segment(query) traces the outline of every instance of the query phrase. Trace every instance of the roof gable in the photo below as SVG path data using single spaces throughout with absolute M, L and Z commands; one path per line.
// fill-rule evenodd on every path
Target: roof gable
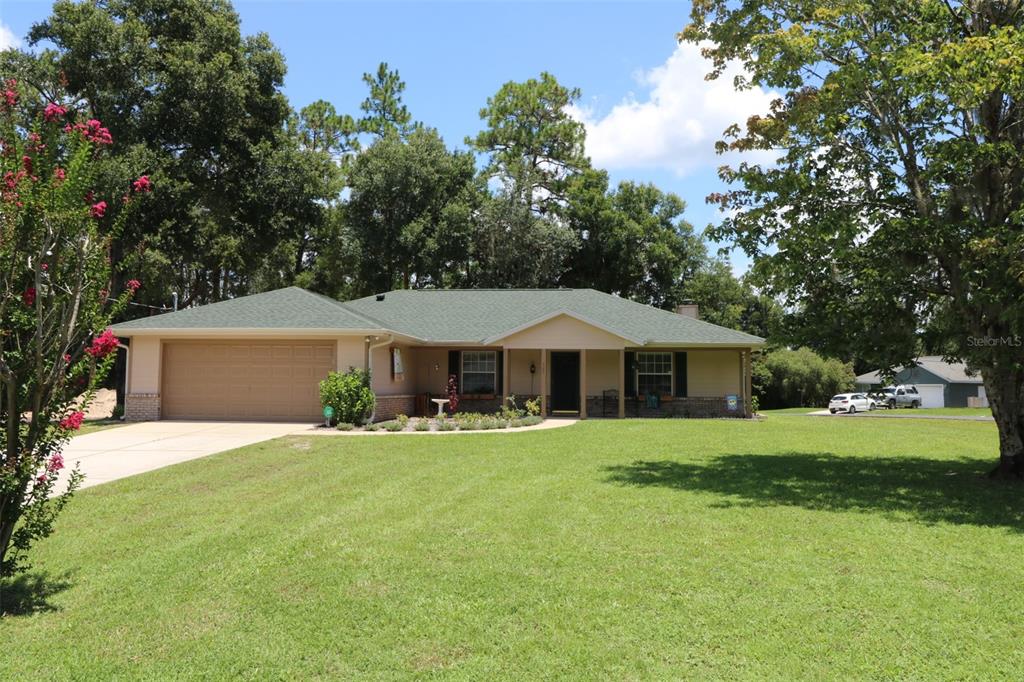
M 471 343 L 494 342 L 513 332 L 542 322 L 559 314 L 566 314 L 638 345 L 654 344 L 755 346 L 764 344 L 761 338 L 590 289 L 422 289 L 392 291 L 385 294 L 359 299 L 345 303 L 349 308 L 383 322 L 392 329 L 432 343 Z

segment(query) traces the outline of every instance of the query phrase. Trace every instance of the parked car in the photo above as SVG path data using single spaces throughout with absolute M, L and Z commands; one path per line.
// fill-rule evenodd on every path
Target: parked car
M 922 406 L 922 399 L 916 387 L 911 385 L 901 385 L 899 386 L 892 386 L 883 388 L 879 393 L 874 396 L 876 403 L 889 409 L 895 409 L 898 407 L 904 407 L 917 408 Z
M 853 414 L 860 410 L 868 411 L 876 409 L 876 402 L 866 394 L 860 393 L 846 393 L 833 396 L 830 401 L 828 407 L 831 414 L 842 412 Z

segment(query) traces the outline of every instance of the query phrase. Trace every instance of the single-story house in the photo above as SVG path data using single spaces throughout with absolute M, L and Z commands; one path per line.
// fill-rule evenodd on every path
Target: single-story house
M 873 371 L 856 377 L 857 389 L 861 391 L 873 391 L 889 385 L 915 385 L 922 398 L 922 407 L 967 407 L 971 398 L 972 406 L 987 407 L 988 403 L 981 376 L 969 374 L 965 363 L 951 363 L 944 361 L 941 356 L 923 356 L 916 359 L 914 365 L 900 368 L 895 373 L 894 381 L 886 382 L 881 375 L 881 371 Z
M 611 416 L 750 416 L 751 355 L 765 343 L 761 338 L 698 320 L 691 305 L 676 314 L 589 289 L 507 290 L 397 290 L 344 303 L 297 287 L 291 287 L 121 323 L 113 331 L 129 341 L 125 414 L 128 420 L 182 419 L 321 420 L 318 383 L 330 371 L 356 367 L 370 370 L 377 401 L 376 419 L 427 412 L 430 397 L 444 397 L 449 375 L 457 378 L 463 411 L 495 411 L 510 393 L 522 402 L 538 396 L 544 415 Z

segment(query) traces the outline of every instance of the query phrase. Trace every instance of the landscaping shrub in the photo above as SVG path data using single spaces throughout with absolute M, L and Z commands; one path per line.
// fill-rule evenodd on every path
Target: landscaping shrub
M 521 426 L 530 426 L 538 424 L 544 420 L 538 415 L 530 415 L 521 419 Z
M 403 429 L 408 426 L 410 419 L 407 415 L 399 414 L 395 416 L 395 421 L 401 424 Z
M 451 419 L 439 418 L 437 421 L 437 431 L 453 431 L 457 429 L 458 425 Z
M 420 419 L 415 422 L 414 427 L 413 427 L 415 431 L 421 432 L 430 430 L 430 423 L 428 419 Z
M 355 424 L 363 424 L 372 413 L 375 406 L 375 397 L 370 387 L 370 372 L 351 367 L 346 373 L 330 372 L 325 380 L 320 382 L 320 396 L 322 406 L 331 406 L 334 410 L 334 420 L 339 423 L 344 422 Z
M 540 400 L 538 396 L 532 399 L 525 402 L 525 406 L 527 415 L 530 416 L 540 416 Z
M 397 432 L 401 431 L 405 429 L 405 424 L 396 419 L 396 420 L 387 421 L 382 423 L 381 426 L 384 429 L 389 432 Z
M 516 401 L 516 396 L 513 394 L 506 399 L 507 403 L 502 405 L 498 413 L 499 418 L 507 421 L 520 418 L 526 414 L 525 410 L 518 408 Z
M 370 432 L 374 432 L 380 430 L 381 425 L 377 423 L 369 423 L 364 426 L 364 430 Z
M 341 431 L 350 431 L 354 429 L 355 425 L 351 423 L 345 422 L 338 423 L 336 428 Z
M 752 369 L 755 393 L 758 398 L 759 408 L 771 409 L 776 408 L 825 406 L 832 395 L 853 390 L 855 383 L 855 375 L 851 365 L 832 358 L 824 358 L 808 348 L 793 350 L 783 348 L 770 351 L 762 358 L 754 362 Z
M 515 419 L 510 421 L 508 425 L 512 428 L 521 428 L 524 424 L 524 418 Z

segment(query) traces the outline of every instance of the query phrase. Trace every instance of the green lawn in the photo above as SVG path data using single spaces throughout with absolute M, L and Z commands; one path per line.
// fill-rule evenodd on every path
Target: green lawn
M 901 414 L 915 415 L 919 413 L 921 415 L 938 415 L 961 416 L 971 416 L 992 417 L 991 408 L 946 407 L 942 408 L 921 408 L 914 410 L 903 408 L 893 411 L 883 409 L 882 413 Z
M 0 620 L 0 667 L 8 679 L 324 678 L 603 679 L 986 679 L 1019 677 L 1024 617 L 1024 495 L 1021 488 L 983 480 L 996 455 L 996 432 L 990 423 L 921 420 L 827 419 L 779 416 L 761 421 L 592 421 L 552 431 L 448 436 L 298 437 L 270 442 L 82 491 L 70 504 L 56 535 L 37 547 L 35 574 L 4 594 L 11 615 Z

